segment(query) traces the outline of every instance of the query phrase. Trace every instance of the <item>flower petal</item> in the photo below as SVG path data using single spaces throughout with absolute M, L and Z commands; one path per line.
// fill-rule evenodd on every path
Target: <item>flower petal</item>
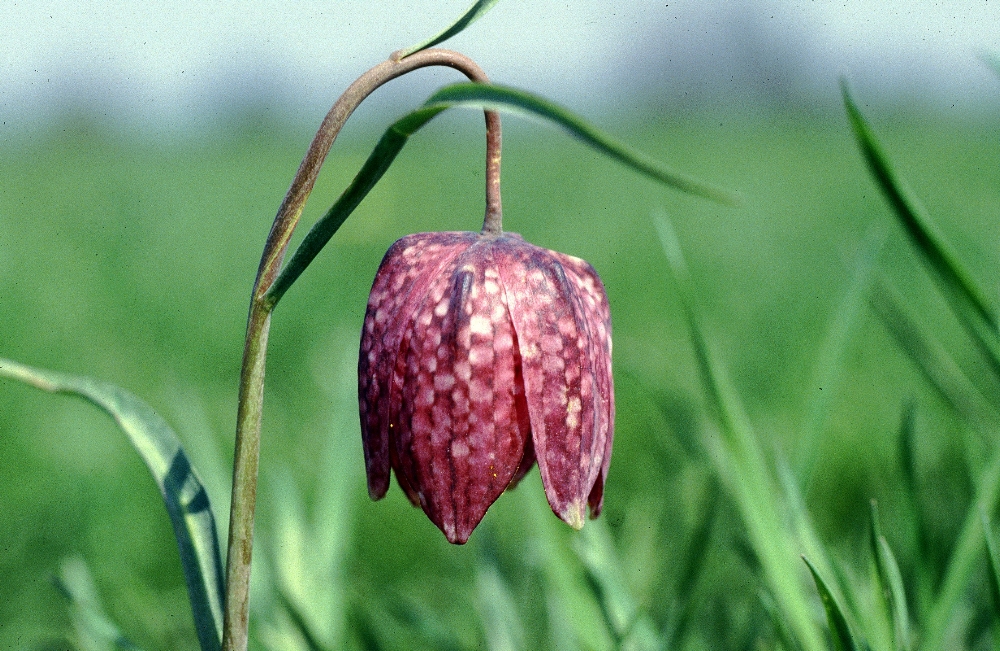
M 522 459 L 529 434 L 527 423 L 518 418 L 517 402 L 524 397 L 517 381 L 513 324 L 500 290 L 498 270 L 488 257 L 489 247 L 479 241 L 468 248 L 439 273 L 410 320 L 401 381 L 401 401 L 391 401 L 390 422 L 399 428 L 394 443 L 400 464 L 396 471 L 417 491 L 421 506 L 451 542 L 464 543 L 487 510 L 509 484 Z
M 596 482 L 600 481 L 609 445 L 612 396 L 610 369 L 610 322 L 603 287 L 591 267 L 582 261 L 530 245 L 519 238 L 504 236 L 496 240 L 493 245 L 518 341 L 533 442 L 548 500 L 554 512 L 574 528 L 582 527 L 589 496 Z
M 374 280 L 364 322 L 359 360 L 359 403 L 363 443 L 370 496 L 375 499 L 383 498 L 388 488 L 390 467 L 389 446 L 389 414 L 391 381 L 403 339 L 406 317 L 423 299 L 429 285 L 441 269 L 479 237 L 476 233 L 421 233 L 404 237 L 392 245 L 384 257 Z
M 592 485 L 588 498 L 592 518 L 598 517 L 603 507 L 603 489 L 611 459 L 613 441 L 615 409 L 612 367 L 612 346 L 610 309 L 603 284 L 593 267 L 584 260 L 557 252 L 551 252 L 561 262 L 567 276 L 577 287 L 581 314 L 586 325 L 585 330 L 590 334 L 589 357 L 593 362 L 593 367 L 597 398 L 596 429 L 595 445 L 600 446 L 603 440 L 604 449 L 592 459 L 599 467 L 599 472 Z

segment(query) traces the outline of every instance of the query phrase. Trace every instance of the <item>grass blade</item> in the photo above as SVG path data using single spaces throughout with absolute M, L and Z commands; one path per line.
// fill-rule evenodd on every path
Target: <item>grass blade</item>
M 356 342 L 352 346 L 353 336 L 339 330 L 331 339 L 331 346 L 315 355 L 311 363 L 312 376 L 319 388 L 327 393 L 331 403 L 331 422 L 323 426 L 323 443 L 315 455 L 317 474 L 310 504 L 299 479 L 287 466 L 271 472 L 265 495 L 271 523 L 265 539 L 266 572 L 254 570 L 263 598 L 252 595 L 252 603 L 266 603 L 268 595 L 276 595 L 277 603 L 260 609 L 262 616 L 257 623 L 257 637 L 276 650 L 289 635 L 302 638 L 311 650 L 343 648 L 346 613 L 345 559 L 351 536 L 351 490 L 360 471 L 352 454 L 357 425 L 351 416 L 356 397 Z M 289 617 L 272 617 L 278 605 Z
M 790 629 L 787 621 L 779 610 L 772 595 L 763 588 L 758 591 L 758 600 L 768 617 L 773 627 L 775 636 L 780 645 L 780 648 L 786 651 L 800 651 L 801 648 L 794 637 Z
M 925 515 L 926 508 L 922 498 L 918 480 L 918 471 L 916 455 L 916 407 L 911 399 L 905 404 L 901 415 L 898 438 L 898 454 L 907 497 L 911 510 L 910 525 L 916 544 L 916 552 L 915 566 L 910 573 L 910 579 L 913 587 L 915 616 L 918 621 L 922 619 L 922 608 L 931 601 L 932 588 L 931 573 L 928 566 L 930 555 L 930 546 Z
M 900 221 L 925 260 L 943 283 L 946 296 L 970 307 L 975 315 L 995 335 L 997 331 L 996 316 L 984 296 L 917 201 L 912 197 L 896 173 L 869 125 L 851 96 L 846 83 L 842 82 L 843 98 L 854 133 L 871 171 Z
M 827 616 L 831 639 L 834 651 L 858 651 L 858 647 L 852 635 L 843 611 L 817 570 L 807 558 L 802 556 L 813 577 Z
M 293 600 L 279 586 L 277 590 L 277 598 L 285 612 L 289 617 L 293 626 L 301 637 L 309 651 L 329 651 L 318 639 L 314 633 L 312 628 L 308 623 L 303 612 Z
M 101 605 L 99 596 L 90 573 L 84 561 L 76 556 L 63 560 L 59 573 L 54 579 L 56 586 L 70 603 L 70 613 L 76 637 L 76 644 L 80 651 L 110 651 L 114 649 L 133 651 L 139 651 L 138 647 L 125 637 L 118 628 L 106 615 Z
M 989 580 L 993 605 L 993 613 L 995 621 L 1000 621 L 1000 559 L 998 559 L 997 548 L 987 514 L 981 510 L 980 516 L 985 538 L 989 569 Z
M 898 449 L 901 468 L 906 487 L 912 499 L 916 500 L 918 491 L 917 476 L 916 447 L 916 407 L 911 399 L 904 405 L 900 421 L 898 441 Z
M 947 567 L 939 593 L 928 614 L 921 639 L 920 651 L 938 651 L 943 648 L 947 637 L 949 625 L 954 619 L 968 585 L 976 561 L 980 558 L 982 544 L 979 537 L 982 533 L 981 512 L 993 512 L 1000 497 L 1000 452 L 996 452 L 977 481 L 975 500 L 970 506 Z
M 974 281 L 916 199 L 912 197 L 896 173 L 868 124 L 851 97 L 846 84 L 842 82 L 843 97 L 854 132 L 871 171 L 918 252 L 927 265 L 954 314 L 973 341 L 992 373 L 993 379 L 1000 379 L 1000 334 L 995 313 Z
M 478 567 L 476 575 L 477 604 L 489 651 L 520 651 L 525 648 L 524 630 L 513 599 L 503 577 L 492 563 L 483 563 Z
M 678 241 L 668 220 L 661 216 L 655 223 L 684 308 L 702 380 L 723 432 L 721 440 L 710 443 L 719 476 L 725 481 L 738 507 L 755 556 L 759 559 L 764 577 L 784 617 L 805 651 L 817 651 L 822 648 L 821 635 L 813 620 L 807 596 L 798 574 L 793 570 L 797 553 L 793 546 L 794 533 L 790 531 L 784 517 L 785 505 L 781 503 L 766 456 L 723 366 L 712 350 L 694 308 L 686 265 Z
M 522 481 L 529 484 L 522 500 L 526 511 L 526 519 L 535 532 L 531 557 L 545 590 L 548 610 L 548 621 L 553 647 L 560 649 L 574 649 L 584 651 L 610 651 L 616 647 L 600 604 L 577 557 L 572 553 L 566 543 L 565 532 L 551 516 L 551 510 L 544 498 L 538 473 L 531 473 Z
M 706 563 L 720 498 L 720 489 L 714 477 L 709 477 L 709 484 L 706 498 L 702 500 L 701 517 L 696 527 L 690 536 L 682 561 L 680 576 L 675 593 L 674 607 L 664 629 L 664 648 L 679 647 L 691 618 L 695 603 L 694 596 L 697 585 Z
M 909 614 L 903 580 L 897 561 L 880 528 L 876 502 L 872 500 L 871 505 L 872 524 L 870 542 L 875 563 L 880 591 L 886 602 L 893 626 L 893 634 L 894 648 L 898 651 L 909 651 L 910 647 Z
M 0 376 L 15 379 L 49 392 L 72 394 L 83 398 L 109 414 L 124 432 L 149 469 L 160 491 L 173 527 L 179 549 L 183 572 L 193 613 L 196 631 L 202 651 L 218 651 L 221 646 L 223 587 L 223 570 L 218 543 L 217 531 L 208 496 L 175 434 L 163 419 L 146 404 L 133 395 L 115 386 L 87 378 L 36 369 L 16 362 L 0 359 Z
M 966 422 L 981 433 L 993 432 L 991 423 L 996 422 L 995 413 L 985 411 L 987 403 L 938 344 L 920 332 L 914 320 L 901 305 L 893 292 L 883 286 L 873 296 L 873 305 L 893 334 L 939 393 Z M 949 626 L 966 589 L 980 546 L 977 537 L 980 531 L 978 509 L 990 510 L 995 507 L 1000 496 L 1000 452 L 991 458 L 978 479 L 975 499 L 966 517 L 945 572 L 938 595 L 928 608 L 921 638 L 921 650 L 936 651 L 944 648 Z
M 997 412 L 938 341 L 925 333 L 918 324 L 918 320 L 904 304 L 898 292 L 883 280 L 875 283 L 871 297 L 870 304 L 902 349 L 913 361 L 948 405 L 969 424 L 981 433 L 993 431 L 991 423 L 997 422 Z
M 798 452 L 797 474 L 799 483 L 807 494 L 819 454 L 820 442 L 831 405 L 842 380 L 843 360 L 851 338 L 855 335 L 865 301 L 869 293 L 875 265 L 885 239 L 884 228 L 867 234 L 866 241 L 855 262 L 852 280 L 829 325 L 814 368 L 812 387 L 822 387 L 820 391 L 810 391 L 806 420 L 803 426 Z
M 441 43 L 453 37 L 468 27 L 491 9 L 500 0 L 478 0 L 471 5 L 469 9 L 452 24 L 437 35 L 418 44 L 402 50 L 397 53 L 399 60 L 415 53 Z
M 782 457 L 778 456 L 775 463 L 779 484 L 783 491 L 783 495 L 790 523 L 797 535 L 797 542 L 801 550 L 812 559 L 812 563 L 822 572 L 839 578 L 838 567 L 833 561 L 828 551 L 821 541 L 815 528 L 793 471 L 789 465 Z M 857 601 L 848 581 L 840 580 L 842 592 L 849 605 L 853 602 Z
M 449 107 L 459 106 L 481 109 L 491 109 L 516 112 L 543 119 L 563 128 L 572 135 L 601 153 L 663 184 L 685 192 L 730 205 L 738 203 L 738 197 L 731 192 L 715 188 L 693 178 L 670 169 L 654 159 L 616 140 L 566 109 L 539 96 L 518 89 L 497 85 L 465 82 L 450 85 L 440 89 L 427 100 L 426 106 L 442 105 Z
M 586 571 L 589 584 L 615 642 L 615 647 L 639 651 L 665 648 L 664 642 L 657 634 L 648 615 L 640 610 L 627 585 L 625 573 L 610 533 L 603 521 L 597 520 L 587 526 L 575 540 L 573 546 Z
M 267 292 L 265 301 L 275 305 L 385 173 L 411 136 L 440 113 L 452 107 L 484 108 L 528 114 L 557 124 L 588 145 L 619 162 L 670 187 L 724 203 L 733 204 L 738 200 L 734 194 L 713 187 L 670 169 L 651 158 L 617 141 L 564 108 L 527 92 L 497 85 L 470 83 L 457 83 L 440 89 L 427 100 L 423 106 L 398 120 L 385 132 L 357 175 L 326 214 L 312 227 Z

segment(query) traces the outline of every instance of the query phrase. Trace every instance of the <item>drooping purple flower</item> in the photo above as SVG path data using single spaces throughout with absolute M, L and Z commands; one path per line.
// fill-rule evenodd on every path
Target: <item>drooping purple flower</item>
M 412 503 L 421 507 L 452 543 L 464 543 L 503 490 L 514 487 L 537 460 L 547 499 L 555 514 L 575 528 L 582 528 L 587 504 L 594 518 L 600 513 L 613 438 L 614 409 L 610 314 L 603 286 L 594 269 L 583 260 L 526 243 L 519 235 L 464 232 L 419 233 L 399 239 L 386 253 L 372 286 L 363 328 L 359 364 L 359 403 L 369 494 L 379 500 L 388 489 L 391 468 Z

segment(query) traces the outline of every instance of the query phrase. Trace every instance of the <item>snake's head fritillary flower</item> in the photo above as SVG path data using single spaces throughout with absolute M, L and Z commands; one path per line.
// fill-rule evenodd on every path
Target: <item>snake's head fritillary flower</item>
M 582 527 L 588 503 L 592 518 L 600 514 L 613 437 L 614 405 L 611 358 L 611 322 L 605 290 L 594 269 L 583 260 L 526 243 L 519 235 L 464 232 L 417 233 L 398 240 L 386 253 L 373 284 L 364 321 L 359 362 L 359 403 L 369 494 L 379 500 L 388 489 L 391 468 L 412 504 L 420 506 L 451 543 L 464 543 L 501 492 L 516 485 L 537 460 L 548 502 L 556 515 L 576 529 Z

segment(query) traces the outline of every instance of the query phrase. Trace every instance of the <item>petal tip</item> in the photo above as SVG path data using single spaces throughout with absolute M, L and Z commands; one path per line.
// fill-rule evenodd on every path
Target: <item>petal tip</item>
M 584 527 L 586 508 L 586 502 L 582 501 L 574 501 L 569 503 L 563 511 L 557 514 L 560 518 L 575 530 L 580 530 Z
M 383 481 L 379 478 L 375 478 L 369 477 L 368 484 L 368 493 L 372 501 L 378 501 L 385 497 L 388 487 L 388 481 Z
M 449 543 L 457 545 L 464 545 L 468 540 L 474 528 L 466 530 L 464 527 L 455 527 L 455 525 L 451 523 L 447 523 L 440 527 Z

